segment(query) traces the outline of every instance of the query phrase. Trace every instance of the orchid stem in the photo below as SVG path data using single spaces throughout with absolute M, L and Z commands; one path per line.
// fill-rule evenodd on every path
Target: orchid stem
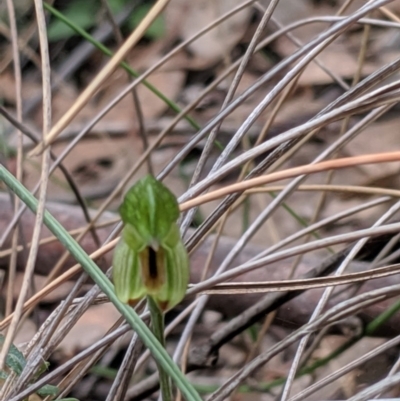
M 157 304 L 151 296 L 148 296 L 147 299 L 149 309 L 151 317 L 151 321 L 152 329 L 153 333 L 160 343 L 165 350 L 164 325 L 164 317 L 163 313 L 160 309 Z M 172 401 L 172 389 L 170 377 L 168 375 L 161 366 L 157 362 L 157 367 L 159 372 L 160 390 L 162 397 L 162 401 Z

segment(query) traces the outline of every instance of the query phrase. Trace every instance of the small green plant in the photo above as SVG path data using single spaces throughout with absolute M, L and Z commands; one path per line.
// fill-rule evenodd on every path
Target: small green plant
M 12 344 L 7 354 L 5 362 L 6 368 L 0 371 L 0 378 L 2 382 L 6 380 L 11 372 L 13 372 L 17 375 L 20 376 L 23 370 L 26 365 L 26 360 L 24 356 L 20 350 L 16 346 Z M 42 397 L 51 396 L 56 396 L 59 391 L 57 387 L 52 385 L 45 385 L 38 390 L 37 394 Z M 35 382 L 39 377 L 42 374 L 48 369 L 49 363 L 45 361 L 40 367 L 34 376 L 31 382 Z M 5 338 L 3 335 L 0 335 L 0 346 L 2 346 L 4 342 Z
M 179 228 L 176 222 L 179 216 L 179 208 L 176 198 L 171 191 L 149 174 L 135 184 L 127 193 L 119 210 L 124 226 L 120 241 L 114 252 L 113 265 L 113 277 L 116 294 L 121 301 L 130 305 L 135 304 L 146 295 L 151 316 L 153 333 L 164 347 L 164 319 L 163 312 L 173 307 L 181 301 L 185 295 L 189 278 L 189 262 L 188 255 L 180 235 Z M 158 364 L 160 386 L 164 401 L 172 400 L 172 395 L 170 378 Z

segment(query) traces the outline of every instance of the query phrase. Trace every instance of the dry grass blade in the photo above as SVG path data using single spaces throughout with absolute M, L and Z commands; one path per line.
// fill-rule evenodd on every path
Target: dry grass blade
M 13 62 L 15 81 L 16 103 L 17 118 L 20 122 L 22 119 L 22 82 L 21 65 L 18 47 L 18 35 L 15 12 L 14 6 L 12 0 L 7 0 L 7 6 L 9 18 L 12 43 Z M 17 256 L 17 249 L 19 238 L 19 226 L 14 229 L 12 240 L 12 255 L 10 259 L 7 295 L 5 315 L 10 315 L 12 308 L 12 289 L 16 274 Z M 22 134 L 18 129 L 17 133 L 18 137 L 17 162 L 17 171 L 16 176 L 18 180 L 22 180 L 23 139 Z M 14 211 L 16 214 L 20 204 L 20 200 L 16 197 L 14 201 Z
M 218 284 L 206 290 L 201 292 L 201 294 L 243 294 L 288 291 L 294 291 L 315 288 L 327 287 L 354 283 L 391 275 L 398 274 L 400 269 L 400 265 L 393 265 L 375 269 L 365 272 L 346 274 L 334 277 L 324 277 L 311 279 L 264 282 L 244 282 L 238 283 L 232 282 L 230 283 Z
M 31 282 L 38 250 L 39 237 L 42 226 L 47 188 L 50 154 L 47 150 L 43 155 L 42 159 L 41 182 L 39 201 L 31 247 L 28 258 L 22 288 L 15 309 L 9 330 L 0 353 L 0 369 L 3 369 L 6 357 L 16 332 L 20 317 L 22 313 L 23 304 Z M 51 112 L 52 108 L 51 103 L 50 72 L 50 67 L 45 18 L 44 15 L 43 7 L 40 1 L 35 1 L 35 7 L 39 34 L 41 54 L 42 68 L 43 100 L 43 138 L 49 132 L 51 125 Z M 1 393 L 3 396 L 7 390 L 7 385 L 3 385 Z
M 322 162 L 312 165 L 306 165 L 287 170 L 282 171 L 251 179 L 216 190 L 204 195 L 200 195 L 191 200 L 183 202 L 181 205 L 181 210 L 186 210 L 222 197 L 232 193 L 244 191 L 253 187 L 305 174 L 310 174 L 328 170 L 331 169 L 339 169 L 363 164 L 376 163 L 382 163 L 394 161 L 400 161 L 400 152 L 391 152 L 384 154 L 357 156 L 350 158 L 338 159 Z

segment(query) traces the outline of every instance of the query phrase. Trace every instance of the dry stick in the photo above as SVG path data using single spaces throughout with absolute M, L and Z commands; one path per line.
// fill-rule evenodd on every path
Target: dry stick
M 230 212 L 237 208 L 242 202 L 244 197 L 239 195 L 239 198 L 235 196 L 233 197 L 231 202 L 229 202 L 225 208 L 221 223 L 219 226 L 219 231 L 216 237 L 215 241 L 213 241 L 213 250 L 209 255 L 207 261 L 206 270 L 208 265 L 211 260 L 212 255 L 217 245 L 217 240 L 222 229 L 225 220 L 229 212 Z M 201 297 L 199 305 L 191 316 L 191 322 L 195 322 L 198 318 L 198 316 L 204 308 L 207 301 L 207 297 Z M 262 165 L 257 168 L 259 169 L 253 170 L 255 176 L 256 176 L 266 169 L 268 165 Z M 190 248 L 191 251 L 200 244 L 199 240 L 197 243 L 192 246 L 188 246 L 188 250 Z M 274 151 L 270 156 L 274 157 Z M 203 230 L 203 238 L 205 238 L 205 234 Z M 209 227 L 209 231 L 213 228 Z M 188 240 L 190 241 L 193 236 Z M 245 171 L 245 168 L 242 170 Z
M 138 338 L 137 334 L 134 334 L 125 353 L 124 358 L 118 370 L 118 372 L 111 388 L 107 396 L 106 401 L 123 401 L 126 397 L 126 393 L 133 375 L 134 370 L 138 359 L 143 348 L 141 343 Z
M 207 257 L 200 281 L 205 280 L 210 267 L 218 245 L 220 237 L 226 221 L 229 215 L 229 213 L 242 203 L 241 199 L 229 208 L 228 212 L 223 215 L 223 217 L 218 226 L 216 234 L 209 253 L 208 253 Z M 193 328 L 188 335 L 182 350 L 176 349 L 173 356 L 173 360 L 178 364 L 180 359 L 182 373 L 183 372 L 186 372 L 187 366 L 187 359 L 191 341 Z M 208 299 L 201 299 L 196 295 L 196 300 L 197 302 L 201 301 L 201 308 L 198 309 L 195 318 L 192 318 L 195 324 L 198 318 Z M 191 313 L 191 318 L 193 315 Z
M 84 272 L 76 282 L 72 290 L 68 295 L 64 302 L 60 306 L 59 310 L 48 329 L 37 340 L 33 339 L 28 345 L 29 358 L 27 361 L 27 366 L 24 370 L 15 386 L 18 389 L 14 392 L 18 392 L 24 386 L 26 382 L 30 382 L 39 364 L 42 359 L 47 359 L 51 352 L 59 343 L 65 335 L 76 322 L 83 313 L 86 308 L 90 306 L 91 301 L 91 297 L 95 297 L 100 291 L 97 286 L 93 286 L 82 301 L 76 306 L 74 311 L 65 320 L 62 326 L 58 328 L 60 321 L 72 302 L 77 291 L 78 291 L 86 277 Z M 58 329 L 54 335 L 54 333 L 57 328 Z
M 321 115 L 298 127 L 292 129 L 243 153 L 235 159 L 227 163 L 214 173 L 189 190 L 179 198 L 180 202 L 184 201 L 199 194 L 210 185 L 216 182 L 234 169 L 238 167 L 245 162 L 255 157 L 264 153 L 268 150 L 273 149 L 278 145 L 288 143 L 291 139 L 296 138 L 313 128 L 322 126 L 322 124 L 338 120 L 338 115 L 343 116 L 351 113 L 360 112 L 376 107 L 376 110 L 372 112 L 361 121 L 371 118 L 385 110 L 385 107 L 392 105 L 400 99 L 400 90 L 395 90 L 388 93 L 380 94 L 387 91 L 391 87 L 398 88 L 400 81 L 399 81 L 373 92 L 373 94 L 364 96 L 358 100 L 352 101 L 345 105 Z
M 228 207 L 226 213 L 223 213 L 222 220 L 217 223 L 218 227 L 217 232 L 210 251 L 207 258 L 200 281 L 204 280 L 207 273 L 218 244 L 220 236 L 222 232 L 225 222 L 229 215 L 229 213 L 233 212 L 236 208 L 240 206 L 245 198 L 245 196 L 240 196 L 237 200 Z M 189 352 L 190 339 L 189 337 L 185 344 L 185 345 L 181 359 L 181 361 L 183 372 L 186 368 L 187 353 Z M 201 304 L 195 311 L 197 315 L 198 315 L 204 307 L 207 300 L 204 296 L 201 300 Z M 239 177 L 243 177 L 249 163 L 248 163 L 242 168 L 241 176 Z M 198 243 L 191 248 L 191 252 L 193 252 L 195 248 L 199 246 L 201 242 L 196 242 Z M 261 142 L 261 138 L 259 136 L 256 143 Z M 179 358 L 179 354 L 177 351 L 176 362 Z M 197 321 L 197 318 L 193 316 L 193 321 Z M 196 302 L 200 299 L 196 298 Z M 242 179 L 240 178 L 237 180 L 239 181 Z
M 25 348 L 24 353 L 27 360 L 26 365 L 14 384 L 13 387 L 13 394 L 16 394 L 24 388 L 32 379 L 42 363 L 43 360 L 47 360 L 46 348 L 50 342 L 51 337 L 59 324 L 65 313 L 68 309 L 82 284 L 84 273 L 75 283 L 75 285 L 54 313 L 51 320 L 48 324 L 47 327 L 41 326 L 41 332 L 34 336 Z M 65 336 L 68 330 L 64 330 L 63 335 Z
M 158 15 L 161 13 L 170 0 L 158 0 L 138 26 L 127 39 L 120 49 L 113 56 L 108 63 L 98 74 L 85 90 L 81 94 L 71 107 L 54 126 L 46 136 L 41 144 L 30 152 L 30 156 L 36 155 L 42 152 L 48 145 L 52 143 L 55 139 L 66 127 L 88 102 L 106 80 L 111 75 L 134 45 L 138 42 Z
M 347 401 L 367 401 L 372 399 L 376 399 L 381 392 L 386 392 L 396 386 L 400 383 L 400 373 L 396 373 L 398 374 L 392 376 L 388 376 L 377 383 L 375 383 L 366 388 L 362 390 L 357 394 L 347 399 Z
M 366 90 L 370 89 L 383 80 L 397 71 L 400 65 L 400 58 L 395 61 L 381 68 L 369 76 L 363 81 L 358 85 L 352 88 L 346 93 L 338 98 L 322 111 L 318 115 L 317 117 L 328 111 L 340 106 L 344 104 L 344 102 L 366 92 Z M 303 138 L 296 144 L 294 148 L 290 150 L 271 167 L 275 169 L 280 166 L 285 162 L 290 159 L 295 152 L 316 133 L 313 131 L 311 131 Z
M 222 217 L 229 209 L 230 207 L 234 207 L 239 201 L 242 196 L 242 193 L 236 193 L 229 196 L 220 203 L 220 204 L 211 214 L 188 239 L 185 244 L 188 250 L 190 251 L 197 247 L 200 242 L 205 239 L 207 234 L 211 232 L 214 227 Z M 273 162 L 285 152 L 285 150 L 291 146 L 293 142 L 290 142 L 282 145 L 275 149 L 259 164 L 244 178 L 247 179 L 258 176 L 264 173 Z
M 400 22 L 400 18 L 398 17 L 393 13 L 385 7 L 383 7 L 378 10 L 380 11 L 389 18 L 393 20 L 393 21 Z M 398 358 L 398 359 L 393 365 L 390 371 L 387 376 L 388 377 L 393 376 L 399 368 L 400 364 L 400 358 Z M 377 255 L 376 260 L 377 262 L 381 261 L 381 260 L 384 250 L 382 250 L 378 256 Z M 380 398 L 381 394 L 380 394 L 376 396 L 376 398 Z M 398 240 L 398 238 L 396 238 L 396 243 Z
M 377 107 L 377 110 L 370 113 L 372 116 L 400 99 L 400 80 L 393 83 L 387 85 L 357 99 L 334 108 L 336 102 L 331 103 L 328 107 L 319 113 L 316 117 L 301 125 L 291 129 L 243 153 L 233 160 L 229 161 L 212 174 L 188 190 L 184 195 L 180 196 L 179 201 L 181 202 L 201 193 L 211 185 L 245 162 L 265 153 L 272 149 L 276 149 L 283 145 L 290 143 L 291 140 L 296 139 L 313 129 L 318 128 L 325 124 L 335 121 L 349 114 L 360 113 Z M 338 99 L 339 103 L 344 99 Z
M 48 173 L 50 161 L 50 152 L 46 151 L 42 157 L 42 162 L 41 185 L 38 206 L 35 223 L 32 240 L 32 246 L 29 254 L 20 294 L 15 309 L 9 330 L 5 339 L 4 344 L 0 353 L 0 370 L 3 369 L 6 356 L 11 345 L 15 334 L 22 311 L 25 297 L 30 287 L 38 249 L 38 243 L 42 225 L 48 179 Z M 49 79 L 50 75 L 50 68 L 45 19 L 42 2 L 39 0 L 35 0 L 35 6 L 39 36 L 42 64 L 43 107 L 43 137 L 49 132 L 51 124 L 51 91 Z M 3 386 L 0 397 L 4 395 L 4 390 L 7 386 Z
M 115 341 L 116 338 L 129 331 L 129 327 L 126 325 L 124 325 L 111 332 L 107 334 L 100 340 L 85 350 L 76 355 L 61 366 L 36 382 L 22 392 L 29 392 L 31 387 L 35 387 L 34 391 L 50 381 L 55 378 L 69 370 L 69 369 L 94 352 L 108 345 L 111 341 Z M 20 393 L 12 399 L 20 399 Z
M 215 239 L 212 244 L 210 251 L 207 257 L 200 281 L 203 281 L 206 277 L 210 267 L 213 258 L 218 245 L 219 239 L 222 233 L 225 221 L 230 213 L 226 213 L 223 218 L 223 220 L 218 227 Z M 187 366 L 187 358 L 189 350 L 192 337 L 192 330 L 188 334 L 186 340 L 183 345 L 181 350 L 175 349 L 173 357 L 174 362 L 179 363 L 180 361 L 182 372 L 186 372 Z M 205 303 L 203 298 L 201 306 L 203 310 Z M 195 323 L 199 314 L 197 312 L 195 320 L 193 317 L 194 323 Z M 199 297 L 196 295 L 196 301 L 199 302 Z M 179 398 L 181 398 L 181 392 L 178 393 Z M 191 313 L 190 317 L 194 316 Z M 176 400 L 180 401 L 180 399 Z
M 216 285 L 232 279 L 241 275 L 255 270 L 273 262 L 276 262 L 302 253 L 324 248 L 341 243 L 350 242 L 368 237 L 377 236 L 384 234 L 391 234 L 396 233 L 400 226 L 400 223 L 392 223 L 382 226 L 369 228 L 351 232 L 346 234 L 341 234 L 322 239 L 316 240 L 310 243 L 295 246 L 261 258 L 253 259 L 238 266 L 218 276 L 214 276 L 194 286 L 187 291 L 187 295 L 193 295 L 214 287 Z
M 186 372 L 187 364 L 187 357 L 192 337 L 194 327 L 208 300 L 208 297 L 200 297 L 196 296 L 196 300 L 197 304 L 190 315 L 189 320 L 185 327 L 184 331 L 181 336 L 181 340 L 175 349 L 173 357 L 174 362 L 179 363 L 180 361 L 182 372 Z M 215 240 L 214 240 L 206 261 L 202 274 L 201 281 L 205 279 L 215 253 L 222 230 L 224 226 L 225 220 L 229 214 L 228 213 L 224 215 L 224 219 L 219 226 L 217 232 Z M 178 392 L 178 401 L 181 399 L 181 394 Z
M 339 14 L 344 14 L 344 13 L 348 8 L 354 0 L 346 0 L 345 2 L 340 8 L 337 13 L 337 14 L 341 15 Z
M 66 310 L 60 310 L 55 320 L 59 321 L 47 330 L 46 335 L 41 339 L 40 343 L 36 344 L 35 351 L 38 354 L 43 358 L 48 358 L 57 346 L 62 341 L 65 336 L 74 326 L 79 319 L 92 304 L 92 300 L 100 293 L 100 289 L 95 284 L 81 301 L 76 306 L 73 312 L 69 314 L 67 318 L 63 320 L 63 325 L 59 325 L 59 322 Z M 82 283 L 85 276 L 84 272 L 76 282 L 73 290 L 78 289 Z M 78 372 L 77 377 L 83 377 L 87 373 L 83 369 Z M 72 302 L 72 296 L 67 296 L 66 303 Z M 26 378 L 28 379 L 32 378 L 33 370 L 32 374 Z M 34 360 L 34 355 L 30 358 Z M 117 320 L 121 321 L 122 317 Z
M 383 12 L 383 14 L 384 14 L 390 18 L 400 23 L 400 19 L 394 14 L 390 11 L 385 8 L 383 8 L 379 10 Z M 390 371 L 387 376 L 388 377 L 392 376 L 396 373 L 399 368 L 400 364 L 400 358 L 398 358 L 396 362 L 393 365 Z M 381 261 L 384 256 L 386 250 L 386 246 L 378 255 L 375 259 L 373 263 L 377 263 Z M 396 244 L 398 241 L 398 235 L 394 238 L 396 239 Z M 388 244 L 389 246 L 392 242 L 392 239 Z M 375 398 L 378 398 L 382 395 L 380 394 Z
M 303 70 L 288 86 L 282 93 L 262 129 L 260 135 L 257 139 L 255 146 L 256 146 L 262 142 L 267 134 L 272 124 L 284 103 L 293 91 L 297 85 L 299 79 Z M 257 339 L 252 345 L 247 355 L 246 359 L 246 363 L 250 361 L 254 356 L 266 332 L 272 323 L 274 318 L 276 314 L 276 311 L 273 311 L 266 316 L 262 326 L 257 335 Z M 274 166 L 277 164 L 275 163 L 266 171 L 274 171 Z M 251 166 L 249 161 L 245 166 L 244 170 L 247 170 L 247 166 Z M 261 206 L 261 210 L 265 208 Z M 244 194 L 245 195 L 247 191 L 245 191 Z
M 282 303 L 286 302 L 284 295 L 279 295 L 278 298 L 274 296 L 266 295 L 250 308 L 240 315 L 236 317 L 221 329 L 213 334 L 210 338 L 207 347 L 200 350 L 200 354 L 205 356 L 201 359 L 207 359 L 207 357 L 236 335 L 243 331 L 270 311 L 277 309 Z M 286 238 L 268 250 L 260 254 L 255 256 L 248 261 L 251 262 L 280 249 L 297 240 L 312 231 L 314 231 L 333 222 L 349 216 L 366 209 L 377 205 L 387 201 L 388 198 L 382 198 L 375 201 L 369 202 L 341 213 L 336 216 L 329 217 Z M 322 262 L 322 263 L 317 269 L 320 271 L 310 276 L 318 276 L 329 273 L 325 270 L 338 263 L 338 261 L 342 260 L 347 251 L 345 250 L 335 254 Z M 292 299 L 295 294 L 290 294 Z M 279 304 L 275 303 L 279 300 Z
M 381 7 L 380 9 L 379 7 L 379 11 L 381 11 L 383 15 L 384 15 L 390 19 L 394 21 L 399 23 L 400 22 L 400 18 L 391 11 L 385 7 Z
M 345 90 L 349 90 L 349 85 L 339 76 L 322 62 L 319 57 L 315 57 L 313 62 L 325 72 L 329 76 L 340 86 Z M 291 32 L 287 32 L 286 36 L 288 37 L 290 41 L 298 47 L 303 47 L 304 43 L 300 40 Z M 280 29 L 285 29 L 285 26 L 273 16 L 270 20 Z M 261 10 L 266 9 L 258 2 L 254 5 Z
M 80 379 L 87 374 L 89 370 L 96 362 L 104 354 L 106 350 L 100 351 L 85 361 L 75 367 L 68 375 L 65 379 L 65 384 L 62 393 L 63 394 L 67 395 L 74 386 L 78 383 Z M 71 319 L 79 319 L 87 309 L 96 299 L 100 293 L 99 287 L 95 286 L 77 303 L 76 309 L 72 315 L 71 313 Z M 135 308 L 136 312 L 140 315 L 143 321 L 147 323 L 149 317 L 149 313 L 141 313 L 146 302 L 143 300 L 137 304 Z M 47 349 L 48 354 L 50 354 L 53 347 Z M 58 331 L 62 332 L 63 328 L 62 326 Z M 122 317 L 118 321 L 124 321 Z M 59 396 L 61 399 L 61 394 Z
M 11 39 L 13 59 L 15 85 L 17 120 L 22 122 L 22 82 L 20 58 L 18 48 L 18 35 L 15 12 L 14 6 L 12 0 L 7 0 L 7 5 L 9 20 L 11 35 Z M 13 304 L 13 288 L 15 280 L 17 263 L 17 249 L 19 237 L 19 228 L 17 224 L 14 230 L 11 243 L 12 252 L 9 264 L 5 314 L 7 316 L 12 312 Z M 21 130 L 17 130 L 18 143 L 17 150 L 17 167 L 16 178 L 22 182 L 23 145 L 23 138 Z M 15 197 L 14 202 L 14 215 L 18 212 L 20 201 L 18 197 Z

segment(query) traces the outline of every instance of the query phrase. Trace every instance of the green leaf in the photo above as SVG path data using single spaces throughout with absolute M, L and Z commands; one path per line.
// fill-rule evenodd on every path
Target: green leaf
M 26 360 L 24 356 L 18 349 L 15 345 L 11 344 L 8 353 L 6 357 L 6 365 L 14 372 L 18 375 L 20 375 L 26 364 Z M 0 345 L 2 345 L 3 344 L 5 339 L 3 335 L 0 335 Z
M 47 384 L 39 389 L 38 391 L 37 389 L 37 394 L 42 397 L 52 396 L 56 396 L 59 392 L 59 390 L 57 386 Z

